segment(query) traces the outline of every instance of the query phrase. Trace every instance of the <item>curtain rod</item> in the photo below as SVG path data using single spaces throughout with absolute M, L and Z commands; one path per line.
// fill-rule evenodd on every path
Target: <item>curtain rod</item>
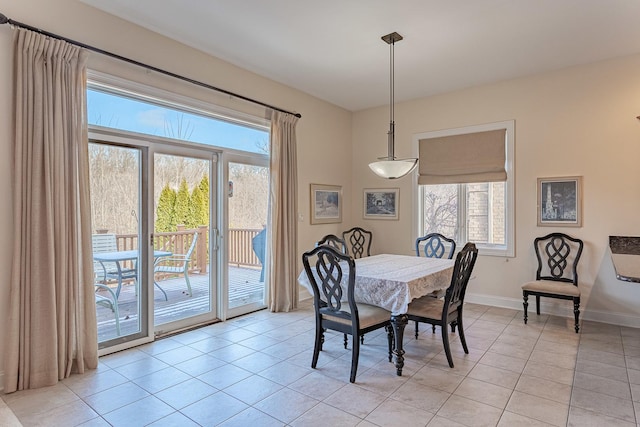
M 116 59 L 178 79 L 243 100 L 252 103 L 281 112 L 293 115 L 299 118 L 302 117 L 300 113 L 294 113 L 265 103 L 221 88 L 168 71 L 116 54 L 52 33 L 31 26 L 8 18 L 4 14 L 0 13 L 0 25 L 7 24 L 27 29 L 55 39 L 62 40 L 69 43 Z

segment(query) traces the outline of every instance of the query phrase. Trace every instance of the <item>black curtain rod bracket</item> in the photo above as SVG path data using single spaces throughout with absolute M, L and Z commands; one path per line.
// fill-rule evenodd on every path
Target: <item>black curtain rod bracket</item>
M 258 105 L 274 110 L 301 118 L 301 113 L 294 113 L 268 104 L 236 93 L 223 89 L 168 71 L 116 54 L 52 33 L 31 26 L 8 18 L 4 14 L 0 13 L 0 25 L 9 23 L 8 24 L 30 30 L 58 40 L 62 40 L 66 42 L 86 49 L 110 57 L 175 78 L 199 86 L 240 99 Z

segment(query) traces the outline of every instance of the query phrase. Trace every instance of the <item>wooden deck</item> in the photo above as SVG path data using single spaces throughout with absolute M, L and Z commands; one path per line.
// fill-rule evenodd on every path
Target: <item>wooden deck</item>
M 154 286 L 154 325 L 159 325 L 210 311 L 209 278 L 209 274 L 189 274 L 193 296 L 187 295 L 187 287 L 183 276 L 158 281 L 158 283 L 167 294 L 169 300 L 165 301 L 162 291 Z M 234 308 L 248 303 L 261 302 L 264 298 L 264 282 L 259 282 L 260 274 L 260 269 L 229 266 L 229 307 Z M 128 335 L 138 331 L 138 307 L 134 283 L 123 284 L 118 303 L 121 335 Z M 98 305 L 97 309 L 98 331 L 98 341 L 100 342 L 117 337 L 114 313 L 108 308 Z

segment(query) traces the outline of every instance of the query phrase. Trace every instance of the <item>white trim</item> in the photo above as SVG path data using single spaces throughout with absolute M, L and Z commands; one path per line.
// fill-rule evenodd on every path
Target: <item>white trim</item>
M 413 155 L 418 158 L 419 140 L 424 139 L 471 133 L 505 129 L 507 141 L 506 146 L 506 161 L 505 168 L 507 173 L 505 206 L 506 214 L 505 222 L 506 232 L 506 248 L 493 248 L 488 245 L 478 244 L 479 255 L 515 257 L 515 161 L 515 119 L 505 121 L 448 129 L 413 134 Z M 422 206 L 416 206 L 421 199 L 420 187 L 417 182 L 417 171 L 414 176 L 412 210 L 414 215 L 413 228 L 415 237 L 422 234 L 421 230 Z
M 627 327 L 640 328 L 640 316 L 635 316 L 627 314 L 592 310 L 581 307 L 580 319 L 610 324 Z M 521 313 L 521 318 L 523 313 L 523 300 L 512 298 L 481 294 L 467 293 L 465 299 L 466 302 L 497 307 L 509 308 L 517 310 Z M 541 303 L 540 310 L 542 314 L 554 315 L 570 319 L 574 319 L 573 308 L 573 304 L 569 301 L 561 301 L 567 304 L 559 304 L 560 300 L 541 298 Z M 529 316 L 536 316 L 535 305 L 535 301 L 529 303 Z

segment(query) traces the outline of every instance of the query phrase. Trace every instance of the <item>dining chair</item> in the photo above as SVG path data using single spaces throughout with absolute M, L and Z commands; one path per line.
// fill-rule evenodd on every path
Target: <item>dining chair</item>
M 154 283 L 164 294 L 166 299 L 168 299 L 165 291 L 160 286 L 155 279 L 155 274 L 158 273 L 183 274 L 187 286 L 188 296 L 192 296 L 193 295 L 188 273 L 189 264 L 192 258 L 192 255 L 195 248 L 199 233 L 195 232 L 188 250 L 185 254 L 172 254 L 171 256 L 165 257 L 157 258 L 154 265 Z
M 430 233 L 422 237 L 416 238 L 415 246 L 416 256 L 422 256 L 422 252 L 426 257 L 435 258 L 445 258 L 452 259 L 456 248 L 456 244 L 454 240 L 439 233 Z M 423 249 L 421 252 L 420 247 L 421 243 L 423 243 Z M 448 251 L 445 243 L 449 245 Z
M 335 249 L 344 254 L 347 254 L 346 244 L 345 244 L 344 240 L 337 236 L 333 234 L 329 234 L 321 238 L 316 244 L 316 246 L 325 245 L 329 246 Z
M 443 258 L 452 259 L 455 252 L 456 246 L 455 240 L 447 237 L 439 233 L 429 233 L 424 236 L 416 239 L 415 246 L 416 256 L 420 257 L 423 252 L 424 256 L 430 258 Z M 444 295 L 444 290 L 438 290 L 427 295 L 433 298 L 442 298 Z M 416 337 L 419 332 L 419 323 L 415 322 L 415 331 Z M 436 330 L 435 324 L 431 327 L 434 334 Z M 423 249 L 421 252 L 420 247 L 421 243 L 423 243 Z M 449 245 L 449 250 L 447 250 L 445 243 Z
M 314 349 L 311 367 L 315 369 L 324 340 L 324 333 L 328 328 L 345 334 L 344 345 L 347 349 L 347 342 L 346 335 L 352 335 L 352 357 L 350 379 L 351 384 L 355 381 L 358 365 L 360 342 L 360 335 L 383 327 L 387 330 L 388 342 L 388 360 L 392 361 L 392 352 L 393 332 L 390 321 L 391 312 L 376 306 L 360 303 L 354 301 L 355 273 L 356 266 L 353 258 L 327 245 L 320 245 L 310 251 L 303 253 L 302 258 L 303 266 L 312 288 L 316 323 Z
M 469 353 L 465 338 L 463 324 L 463 314 L 464 300 L 467 286 L 476 261 L 478 252 L 474 243 L 467 243 L 457 255 L 450 284 L 443 299 L 438 299 L 426 296 L 413 300 L 409 305 L 407 314 L 409 320 L 431 324 L 435 326 L 440 326 L 445 353 L 450 367 L 454 367 L 450 349 L 448 326 L 450 325 L 453 333 L 458 328 L 459 337 L 465 353 Z M 418 332 L 414 336 L 418 339 Z
M 342 233 L 342 239 L 344 242 L 347 250 L 347 254 L 351 255 L 355 259 L 370 256 L 370 252 L 372 241 L 372 232 L 366 230 L 360 227 L 354 227 Z
M 574 306 L 575 332 L 579 333 L 580 295 L 577 269 L 584 245 L 582 240 L 575 238 L 563 233 L 552 233 L 534 239 L 534 248 L 538 265 L 536 273 L 536 280 L 522 284 L 524 313 L 524 323 L 527 324 L 528 317 L 527 312 L 529 295 L 536 295 L 536 313 L 540 316 L 540 297 L 544 297 L 571 300 Z

